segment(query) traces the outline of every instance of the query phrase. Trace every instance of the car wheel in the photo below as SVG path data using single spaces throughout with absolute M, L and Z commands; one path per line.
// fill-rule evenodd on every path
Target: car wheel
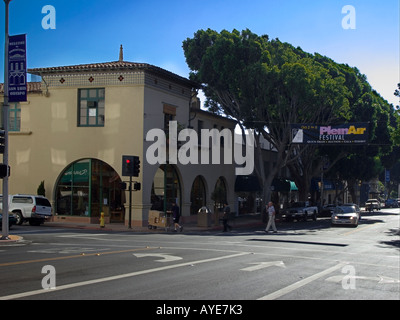
M 312 217 L 313 221 L 316 221 L 317 219 L 317 214 L 315 211 Z
M 17 219 L 16 224 L 18 225 L 22 225 L 22 224 L 24 220 L 21 212 L 17 212 L 15 213 L 16 217 L 16 221 Z

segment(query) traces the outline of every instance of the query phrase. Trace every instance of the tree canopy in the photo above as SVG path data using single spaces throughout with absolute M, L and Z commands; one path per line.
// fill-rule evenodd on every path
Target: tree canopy
M 332 167 L 338 160 L 349 158 L 350 164 L 356 160 L 354 154 L 362 156 L 375 157 L 380 154 L 389 154 L 392 149 L 395 119 L 390 105 L 376 92 L 371 87 L 364 76 L 355 68 L 335 62 L 331 59 L 316 53 L 311 54 L 277 39 L 270 40 L 267 35 L 258 36 L 247 29 L 242 31 L 235 30 L 217 32 L 210 29 L 197 31 L 192 38 L 187 39 L 182 43 L 187 63 L 191 71 L 190 78 L 201 84 L 207 99 L 205 105 L 210 111 L 228 116 L 236 120 L 240 126 L 255 130 L 257 147 L 259 148 L 261 136 L 271 143 L 277 153 L 278 161 L 272 170 L 266 175 L 261 156 L 255 171 L 263 184 L 265 198 L 269 197 L 268 191 L 272 181 L 282 166 L 289 166 L 293 175 L 297 177 L 296 183 L 309 179 L 320 167 L 323 156 L 331 159 Z M 341 147 L 340 151 L 332 147 L 302 146 L 291 144 L 291 125 L 296 123 L 309 124 L 338 124 L 348 122 L 370 122 L 370 148 Z M 307 181 L 303 189 L 308 192 Z

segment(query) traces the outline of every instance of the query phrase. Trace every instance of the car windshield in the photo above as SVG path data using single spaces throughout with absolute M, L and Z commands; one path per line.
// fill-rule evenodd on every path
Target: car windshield
M 335 209 L 335 213 L 354 213 L 355 211 L 355 209 L 351 206 L 341 206 L 343 207 L 339 207 Z
M 291 203 L 290 206 L 292 208 L 297 208 L 304 207 L 306 206 L 305 202 L 293 202 L 295 203 Z

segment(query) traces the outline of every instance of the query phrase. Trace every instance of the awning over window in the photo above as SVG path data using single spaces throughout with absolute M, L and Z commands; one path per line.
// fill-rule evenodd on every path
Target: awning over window
M 235 192 L 261 192 L 262 188 L 256 176 L 237 176 L 235 183 Z M 272 183 L 271 190 L 277 192 L 283 192 L 298 191 L 298 188 L 294 181 L 287 180 L 282 178 L 275 178 Z

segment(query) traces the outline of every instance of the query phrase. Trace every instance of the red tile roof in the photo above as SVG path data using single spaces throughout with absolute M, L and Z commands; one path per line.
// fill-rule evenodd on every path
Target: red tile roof
M 30 93 L 41 92 L 41 82 L 28 82 L 27 87 L 28 92 Z M 4 84 L 2 83 L 0 83 L 0 94 L 4 94 Z
M 48 74 L 60 74 L 71 73 L 84 72 L 107 71 L 131 71 L 142 70 L 182 83 L 191 87 L 198 87 L 198 84 L 188 79 L 156 66 L 144 63 L 136 63 L 124 61 L 113 61 L 115 62 L 96 63 L 66 66 L 53 67 L 28 69 L 29 73 L 42 76 Z

